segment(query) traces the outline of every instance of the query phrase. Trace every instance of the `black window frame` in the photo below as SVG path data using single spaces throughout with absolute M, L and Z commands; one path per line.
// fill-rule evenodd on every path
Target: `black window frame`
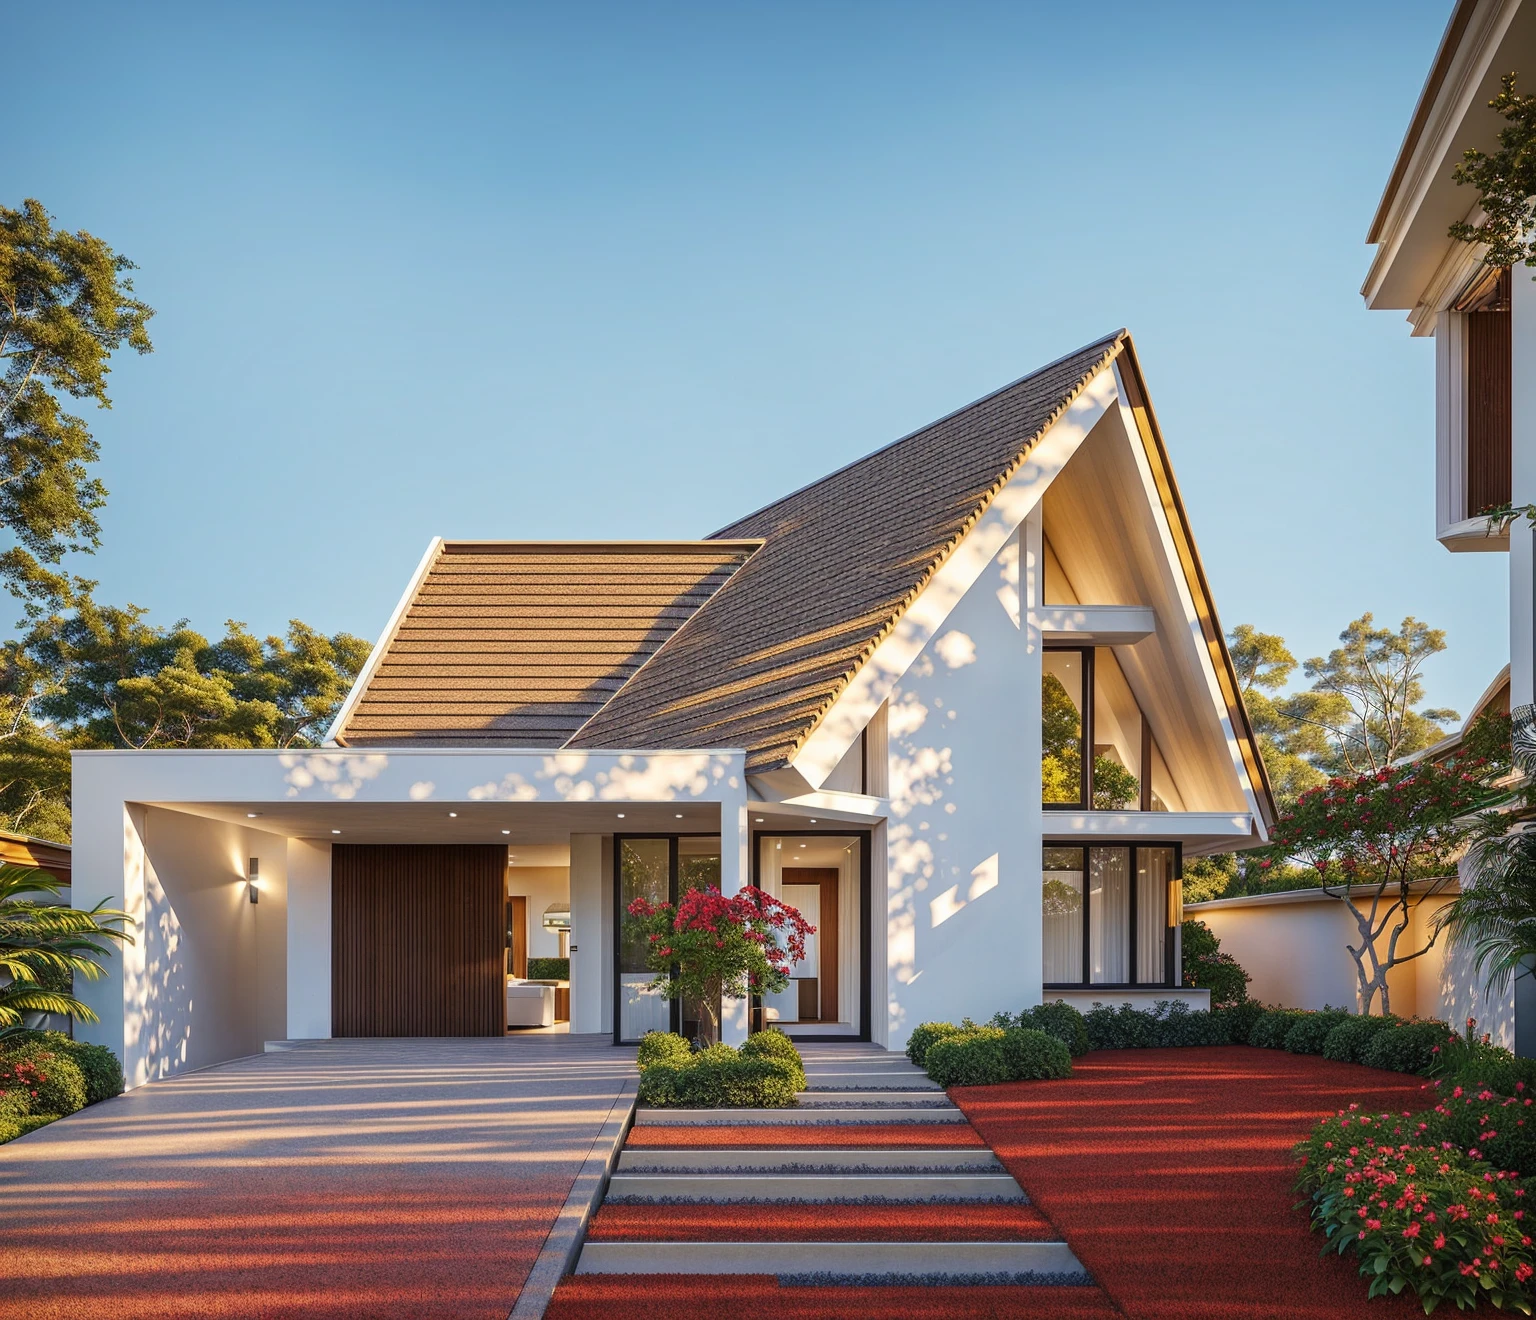
M 612 1036 L 614 1046 L 637 1044 L 636 1040 L 624 1040 L 621 1035 L 623 990 L 620 967 L 623 923 L 625 916 L 621 899 L 622 843 L 633 840 L 666 840 L 668 844 L 668 902 L 675 907 L 679 899 L 679 840 L 686 838 L 713 838 L 721 840 L 722 858 L 724 844 L 722 831 L 690 831 L 679 833 L 635 831 L 613 835 L 612 884 L 614 922 L 612 963 L 613 981 L 613 1019 Z M 680 1032 L 682 1025 L 682 1006 L 680 998 L 669 1001 L 669 1031 Z
M 1138 851 L 1142 849 L 1174 849 L 1174 880 L 1183 883 L 1183 845 L 1179 840 L 1110 838 L 1086 840 L 1079 836 L 1070 838 L 1045 837 L 1042 844 L 1041 869 L 1044 877 L 1044 849 L 1073 848 L 1083 851 L 1082 931 L 1083 953 L 1083 979 L 1078 982 L 1041 982 L 1044 991 L 1119 991 L 1178 988 L 1181 980 L 1175 965 L 1177 940 L 1172 936 L 1173 926 L 1168 926 L 1164 944 L 1163 981 L 1137 981 L 1137 949 Z M 1090 914 L 1091 895 L 1088 880 L 1090 868 L 1087 852 L 1093 848 L 1129 848 L 1131 879 L 1128 910 L 1128 965 L 1131 980 L 1120 983 L 1091 981 L 1090 941 L 1091 937 Z
M 1096 646 L 1046 646 L 1042 650 L 1047 653 L 1076 653 L 1082 658 L 1082 684 L 1079 745 L 1080 753 L 1079 798 L 1077 802 L 1045 802 L 1042 795 L 1042 808 L 1047 811 L 1077 811 L 1092 810 L 1092 773 Z

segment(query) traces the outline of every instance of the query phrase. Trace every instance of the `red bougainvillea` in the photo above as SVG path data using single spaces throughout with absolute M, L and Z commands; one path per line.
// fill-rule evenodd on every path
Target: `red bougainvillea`
M 790 968 L 805 956 L 805 938 L 816 932 L 799 911 L 758 888 L 748 886 L 729 898 L 713 887 L 690 890 L 676 904 L 653 904 L 640 897 L 629 905 L 625 939 L 643 949 L 647 968 L 656 974 L 650 985 L 668 999 L 684 997 L 697 1002 L 709 1019 L 711 1039 L 718 1039 L 718 1017 L 721 999 L 780 992 L 788 985 Z

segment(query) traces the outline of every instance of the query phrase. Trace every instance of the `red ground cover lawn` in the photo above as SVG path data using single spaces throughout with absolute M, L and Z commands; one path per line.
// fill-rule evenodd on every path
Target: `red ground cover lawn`
M 914 1320 L 1117 1320 L 1122 1316 L 1098 1289 L 1089 1287 L 780 1287 L 773 1276 L 581 1275 L 563 1280 L 546 1314 L 546 1320 L 728 1320 L 846 1320 L 850 1317 Z
M 1353 1101 L 1380 1111 L 1427 1108 L 1420 1078 L 1247 1046 L 1099 1052 L 1076 1061 L 1071 1079 L 952 1090 L 952 1097 L 1116 1305 L 1131 1320 L 1293 1320 L 1422 1316 L 1422 1306 L 1410 1295 L 1369 1300 L 1354 1257 L 1319 1259 L 1323 1237 L 1310 1232 L 1304 1212 L 1294 1210 L 1292 1147 L 1315 1120 Z
M 600 1208 L 588 1231 L 589 1240 L 753 1241 L 1027 1241 L 1056 1240 L 1058 1235 L 1037 1210 L 1025 1204 L 993 1203 L 922 1205 L 756 1203 L 707 1205 L 607 1204 Z
M 852 1124 L 836 1126 L 786 1125 L 696 1126 L 636 1125 L 626 1139 L 626 1149 L 761 1148 L 797 1147 L 902 1149 L 981 1148 L 985 1143 L 970 1126 L 957 1124 Z

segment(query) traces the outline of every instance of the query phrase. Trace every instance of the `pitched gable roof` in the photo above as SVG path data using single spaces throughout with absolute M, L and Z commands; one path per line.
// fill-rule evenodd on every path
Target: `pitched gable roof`
M 350 746 L 388 745 L 561 747 L 749 558 L 757 544 L 732 539 L 685 543 L 445 543 L 419 579 L 392 635 L 386 638 L 340 721 L 335 741 Z
M 1025 459 L 1033 445 L 1128 341 L 1120 330 L 720 530 L 717 539 L 760 538 L 763 547 L 569 742 L 579 748 L 739 747 L 748 750 L 748 771 L 761 772 L 785 766 L 851 679 Z

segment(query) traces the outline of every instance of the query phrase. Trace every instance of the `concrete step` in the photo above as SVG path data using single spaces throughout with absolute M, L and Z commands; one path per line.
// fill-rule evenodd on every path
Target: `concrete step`
M 872 1108 L 886 1106 L 895 1108 L 908 1107 L 949 1108 L 954 1107 L 942 1090 L 808 1090 L 797 1093 L 798 1104 L 803 1107 L 836 1107 L 843 1106 Z
M 611 1202 L 820 1202 L 853 1201 L 891 1203 L 975 1201 L 1028 1201 L 1020 1187 L 1009 1174 L 957 1174 L 926 1172 L 915 1174 L 710 1174 L 688 1173 L 638 1174 L 616 1173 L 611 1177 L 606 1199 Z M 657 1229 L 664 1231 L 664 1220 Z
M 986 1148 L 968 1148 L 925 1150 L 834 1149 L 828 1148 L 718 1149 L 693 1149 L 674 1150 L 654 1149 L 625 1150 L 620 1153 L 616 1173 L 873 1173 L 893 1171 L 918 1171 L 944 1173 L 1003 1173 L 1002 1163 Z
M 1028 1281 L 1059 1283 L 1086 1281 L 1086 1273 L 1065 1242 L 715 1242 L 589 1242 L 582 1248 L 576 1274 L 769 1274 L 794 1277 L 815 1276 L 852 1279 L 931 1277 L 957 1279 Z
M 923 1074 L 916 1072 L 835 1071 L 815 1072 L 806 1070 L 807 1090 L 912 1090 L 943 1091 L 941 1087 Z
M 822 1107 L 725 1109 L 689 1109 L 641 1108 L 636 1111 L 635 1124 L 656 1126 L 820 1125 L 914 1123 L 964 1124 L 966 1120 L 959 1108 L 867 1107 Z

